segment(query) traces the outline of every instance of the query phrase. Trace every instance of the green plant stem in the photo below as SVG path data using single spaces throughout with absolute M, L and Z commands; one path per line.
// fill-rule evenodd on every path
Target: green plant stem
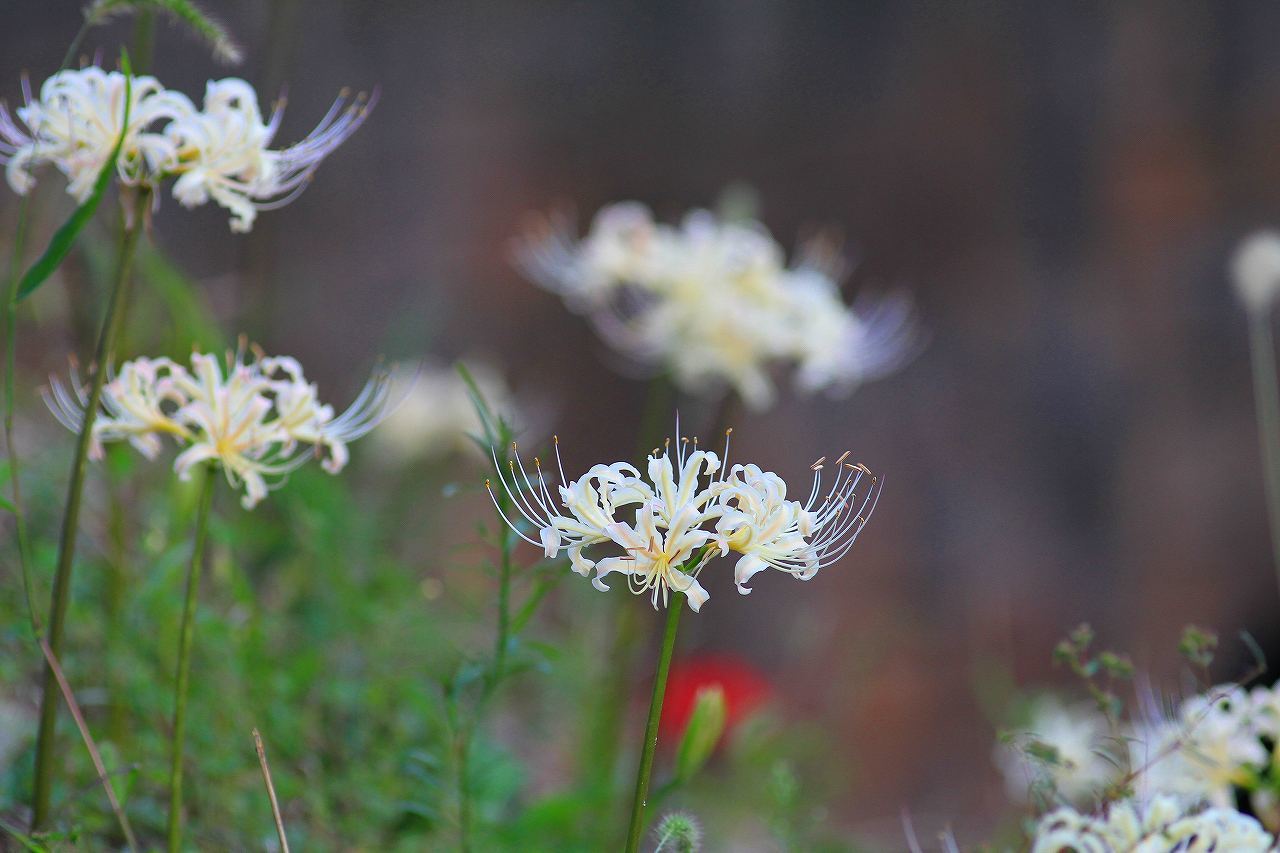
M 26 237 L 30 197 L 25 195 L 19 207 L 4 308 L 5 360 L 4 393 L 4 432 L 11 484 L 11 497 L 15 522 L 20 571 L 28 613 L 35 639 L 39 641 L 42 636 L 42 627 L 35 603 L 34 586 L 31 571 L 30 548 L 21 489 L 21 470 L 19 457 L 14 440 L 15 389 L 16 383 L 16 338 L 17 294 L 22 268 L 21 263 Z
M 134 23 L 133 38 L 132 63 L 134 74 L 143 75 L 150 73 L 154 49 L 155 17 L 152 10 L 144 8 L 138 11 Z
M 638 770 L 626 847 L 627 853 L 634 853 L 638 851 L 645 824 L 644 820 L 651 774 L 658 738 L 658 728 L 661 716 L 667 680 L 681 612 L 685 606 L 684 595 L 675 595 L 669 603 L 657 671 L 655 678 Z
M 73 458 L 62 523 L 49 619 L 48 641 L 55 657 L 61 660 L 66 618 L 70 599 L 71 578 L 88 454 L 103 387 L 126 311 L 131 265 L 150 200 L 150 192 L 139 188 L 135 193 L 130 216 L 126 217 L 115 274 L 96 348 L 87 403 Z M 54 671 L 45 665 L 39 727 L 36 746 L 32 830 L 43 829 L 48 819 L 51 802 L 56 720 L 58 707 L 58 687 Z
M 169 805 L 167 831 L 168 849 L 171 853 L 181 850 L 182 812 L 183 754 L 190 667 L 190 658 L 194 635 L 195 614 L 210 512 L 216 478 L 212 469 L 206 468 L 198 506 L 193 550 L 187 579 L 185 600 L 180 631 L 172 729 L 171 762 L 169 785 Z

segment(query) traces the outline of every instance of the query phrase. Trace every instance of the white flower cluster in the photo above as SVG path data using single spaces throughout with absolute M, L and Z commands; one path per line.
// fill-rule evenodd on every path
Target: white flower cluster
M 1032 853 L 1226 853 L 1263 853 L 1274 849 L 1274 838 L 1254 819 L 1229 808 L 1198 809 L 1193 802 L 1169 795 L 1159 795 L 1143 805 L 1128 801 L 1112 804 L 1102 816 L 1086 815 L 1066 806 L 1044 816 L 1038 823 L 1031 849 Z
M 467 386 L 456 370 L 448 366 L 427 364 L 419 368 L 403 367 L 391 372 L 392 395 L 398 402 L 371 439 L 387 462 L 397 464 L 418 460 L 434 460 L 454 454 L 464 454 L 484 458 L 473 437 L 483 434 L 483 426 Z M 509 421 L 522 423 L 523 413 L 517 412 L 512 393 L 500 373 L 482 363 L 470 363 L 468 367 L 483 397 L 494 411 L 502 411 Z
M 262 116 L 256 92 L 247 81 L 232 78 L 209 82 L 200 110 L 185 94 L 165 89 L 154 76 L 134 76 L 90 66 L 80 69 L 59 71 L 45 81 L 36 99 L 23 79 L 24 103 L 13 112 L 0 103 L 0 162 L 6 163 L 6 178 L 15 192 L 25 195 L 35 183 L 34 170 L 50 163 L 68 178 L 68 192 L 81 203 L 88 199 L 117 142 L 122 140 L 116 171 L 122 185 L 156 187 L 165 178 L 174 177 L 173 196 L 188 209 L 212 200 L 231 212 L 231 230 L 249 232 L 258 212 L 287 204 L 303 189 L 319 163 L 361 125 L 373 103 L 341 95 L 315 129 L 304 140 L 283 149 L 270 148 L 282 116 L 283 100 L 266 121 Z M 126 122 L 126 88 L 129 95 Z
M 779 366 L 794 365 L 796 384 L 803 390 L 843 391 L 896 369 L 913 351 L 917 342 L 910 307 L 905 298 L 893 297 L 846 306 L 840 297 L 840 267 L 829 250 L 814 244 L 788 267 L 784 251 L 759 222 L 723 222 L 704 209 L 689 213 L 679 228 L 655 222 L 649 209 L 638 203 L 618 203 L 601 210 L 581 242 L 560 221 L 525 237 L 517 249 L 517 261 L 531 279 L 562 296 L 570 307 L 588 315 L 607 343 L 634 359 L 663 367 L 682 388 L 696 393 L 718 383 L 728 383 L 752 409 L 768 407 L 776 394 L 772 375 Z
M 319 403 L 317 385 L 306 380 L 299 362 L 289 357 L 268 357 L 258 351 L 249 359 L 242 350 L 221 360 L 212 354 L 192 353 L 190 369 L 165 358 L 140 358 L 124 363 L 103 387 L 100 411 L 92 428 L 91 458 L 101 458 L 103 442 L 126 440 L 150 460 L 162 450 L 162 436 L 169 436 L 182 449 L 173 465 L 181 480 L 189 477 L 193 467 L 209 461 L 221 467 L 231 487 L 245 489 L 241 504 L 249 510 L 265 497 L 269 488 L 313 456 L 322 459 L 322 468 L 337 474 L 348 462 L 347 444 L 371 431 L 385 414 L 388 398 L 386 374 L 376 372 L 347 411 L 336 417 L 331 406 Z M 70 387 L 53 378 L 45 400 L 62 425 L 79 433 L 89 401 L 74 367 Z
M 572 482 L 565 477 L 556 438 L 555 450 L 560 479 L 558 502 L 547 484 L 540 459 L 534 457 L 531 476 L 517 454 L 508 463 L 507 473 L 494 456 L 502 486 L 519 516 L 503 518 L 523 539 L 542 548 L 549 559 L 567 551 L 573 570 L 591 579 L 597 589 L 608 590 L 602 579 L 613 573 L 626 575 L 633 594 L 650 594 L 653 606 L 666 605 L 671 589 L 684 594 L 695 613 L 709 597 L 697 577 L 713 556 L 738 553 L 734 578 L 740 594 L 751 592 L 745 584 L 758 572 L 771 567 L 806 580 L 847 553 L 873 511 L 881 483 L 865 466 L 847 462 L 848 452 L 835 461 L 835 478 L 825 495 L 821 486 L 825 460 L 815 461 L 812 487 L 805 502 L 788 499 L 785 481 L 753 464 L 728 466 L 716 453 L 698 449 L 697 440 L 681 439 L 677 425 L 677 437 L 648 457 L 645 475 L 629 463 L 598 464 Z M 536 539 L 526 534 L 516 522 L 522 519 L 536 531 Z M 614 554 L 587 556 L 599 546 L 612 550 Z
M 996 760 L 1004 775 L 1009 794 L 1016 800 L 1024 800 L 1035 789 L 1049 789 L 1067 801 L 1077 803 L 1086 801 L 1097 795 L 1116 775 L 1116 764 L 1106 756 L 1115 747 L 1107 721 L 1091 703 L 1066 707 L 1052 698 L 1036 704 L 1027 730 L 1016 734 L 1011 741 L 997 747 Z

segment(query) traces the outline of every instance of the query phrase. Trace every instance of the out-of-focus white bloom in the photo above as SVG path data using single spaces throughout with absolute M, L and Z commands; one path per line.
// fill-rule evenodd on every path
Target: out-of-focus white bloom
M 795 367 L 797 385 L 804 391 L 843 391 L 896 369 L 913 350 L 916 338 L 908 302 L 899 297 L 847 307 L 839 296 L 840 269 L 817 251 L 808 251 L 788 267 L 783 250 L 760 223 L 725 222 L 706 211 L 693 211 L 678 228 L 656 222 L 645 206 L 628 201 L 599 211 L 586 237 L 578 242 L 563 222 L 555 220 L 527 234 L 517 249 L 517 262 L 534 281 L 562 295 L 569 306 L 588 315 L 608 344 L 633 358 L 663 367 L 682 388 L 698 393 L 716 384 L 729 384 L 753 409 L 769 406 L 775 395 L 773 375 L 782 366 Z
M 251 359 L 242 351 L 227 356 L 224 362 L 212 354 L 192 353 L 190 370 L 165 359 L 138 359 L 124 364 L 117 375 L 104 386 L 101 410 L 94 422 L 92 439 L 99 455 L 102 442 L 126 439 L 150 459 L 159 452 L 162 436 L 169 435 L 182 450 L 174 460 L 174 471 L 184 480 L 200 463 L 216 462 L 233 488 L 244 488 L 243 507 L 252 508 L 286 475 L 312 457 L 323 457 L 322 468 L 336 475 L 348 459 L 346 444 L 370 432 L 386 411 L 389 396 L 386 373 L 375 373 L 348 410 L 335 418 L 333 407 L 319 403 L 316 385 L 307 382 L 297 361 L 287 357 L 269 358 L 257 351 Z M 79 432 L 89 400 L 74 371 L 70 388 L 53 377 L 45 400 L 61 424 Z
M 410 366 L 398 368 L 391 373 L 391 397 L 399 401 L 370 440 L 389 462 L 399 463 L 416 459 L 432 459 L 460 453 L 480 453 L 472 437 L 483 434 L 483 428 L 466 384 L 452 366 L 425 365 L 420 368 Z M 518 426 L 523 422 L 522 413 L 517 410 L 511 391 L 499 373 L 483 365 L 468 362 L 468 368 L 482 395 L 492 409 Z
M 155 187 L 165 178 L 177 177 L 172 191 L 179 202 L 190 209 L 212 200 L 230 211 L 232 231 L 249 232 L 258 211 L 284 206 L 302 191 L 319 163 L 363 123 L 373 101 L 341 95 L 318 125 L 303 141 L 279 150 L 270 147 L 282 116 L 283 101 L 265 122 L 254 89 L 247 81 L 233 78 L 209 82 L 200 111 L 184 94 L 165 89 L 154 77 L 140 76 L 131 78 L 129 119 L 116 169 L 121 184 Z M 68 191 L 81 203 L 91 195 L 94 183 L 124 129 L 125 74 L 94 67 L 59 71 L 43 84 L 40 99 L 34 99 L 24 78 L 24 105 L 16 110 L 16 117 L 0 104 L 0 162 L 6 162 L 8 183 L 22 195 L 34 185 L 33 169 L 50 162 L 69 178 Z
M 1144 806 L 1130 801 L 1112 803 L 1103 816 L 1084 815 L 1069 807 L 1060 808 L 1044 816 L 1038 824 L 1032 843 L 1032 853 L 1212 853 L 1226 851 L 1241 853 L 1263 853 L 1273 849 L 1274 840 L 1257 821 L 1232 809 L 1218 808 L 1197 811 L 1195 804 L 1170 796 L 1158 796 Z
M 1260 231 L 1246 238 L 1235 251 L 1231 261 L 1232 280 L 1239 297 L 1249 311 L 1264 311 L 1270 308 L 1280 290 L 1280 233 L 1273 231 Z
M 0 157 L 7 163 L 7 180 L 16 193 L 25 194 L 34 184 L 33 169 L 50 162 L 68 178 L 68 192 L 81 203 L 91 195 L 97 177 L 125 130 L 117 168 L 118 179 L 125 185 L 152 184 L 178 164 L 176 146 L 155 126 L 195 113 L 187 97 L 164 89 L 155 77 L 135 76 L 131 81 L 127 132 L 124 127 L 126 75 L 92 66 L 81 69 L 59 71 L 43 83 L 38 100 L 32 97 L 27 79 L 23 78 L 24 104 L 15 111 L 24 131 L 5 105 L 0 105 Z
M 654 607 L 667 604 L 670 591 L 682 592 L 696 612 L 709 597 L 696 577 L 716 554 L 741 553 L 735 573 L 740 593 L 748 593 L 745 581 L 769 565 L 805 580 L 846 553 L 869 518 L 880 492 L 880 481 L 863 466 L 839 462 L 837 478 L 825 495 L 822 489 L 823 462 L 815 463 L 811 494 L 805 503 L 787 500 L 785 483 L 778 476 L 753 465 L 736 465 L 726 471 L 722 458 L 680 437 L 677 424 L 677 437 L 649 455 L 645 475 L 629 464 L 595 465 L 583 477 L 571 481 L 565 476 L 557 438 L 554 450 L 561 483 L 556 501 L 539 457 L 528 468 L 515 452 L 505 467 L 493 453 L 498 475 L 514 513 L 509 516 L 491 487 L 494 503 L 515 532 L 551 558 L 566 550 L 574 570 L 591 580 L 597 589 L 608 590 L 602 579 L 610 573 L 624 573 L 634 594 L 649 594 Z M 595 559 L 584 552 L 597 546 L 615 548 L 621 552 Z
M 1254 720 L 1254 703 L 1241 687 L 1225 685 L 1183 701 L 1175 720 L 1151 724 L 1136 731 L 1130 740 L 1131 763 L 1138 776 L 1136 782 L 1140 790 L 1149 794 L 1164 793 L 1204 800 L 1216 806 L 1231 806 L 1234 802 L 1234 787 L 1247 780 L 1251 768 L 1262 768 L 1269 755 L 1261 741 Z
M 304 140 L 280 151 L 269 148 L 283 115 L 283 100 L 279 104 L 268 121 L 264 121 L 255 89 L 243 79 L 231 78 L 208 82 L 202 112 L 193 112 L 169 124 L 164 133 L 175 145 L 180 163 L 172 193 L 188 209 L 206 203 L 210 198 L 231 212 L 231 230 L 242 233 L 251 230 L 258 210 L 268 210 L 285 205 L 299 194 L 320 162 L 347 139 L 363 122 L 372 104 L 359 97 L 353 102 L 341 95 L 318 125 Z
M 1027 728 L 1010 742 L 997 747 L 996 760 L 1005 778 L 1007 790 L 1014 799 L 1025 800 L 1033 786 L 1043 783 L 1050 784 L 1055 792 L 1068 802 L 1081 803 L 1096 795 L 1118 775 L 1115 762 L 1107 758 L 1108 748 L 1114 748 L 1107 721 L 1091 703 L 1065 707 L 1054 699 L 1037 703 Z M 1040 751 L 1049 746 L 1055 753 L 1053 760 L 1041 757 Z

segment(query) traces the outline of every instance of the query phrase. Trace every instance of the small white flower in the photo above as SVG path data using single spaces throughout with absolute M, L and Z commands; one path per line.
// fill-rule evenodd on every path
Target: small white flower
M 769 565 L 805 580 L 846 554 L 868 519 L 879 495 L 880 483 L 864 466 L 839 462 L 839 472 L 827 495 L 821 490 L 822 460 L 815 464 L 811 494 L 804 504 L 786 500 L 786 486 L 778 476 L 753 465 L 735 465 L 726 473 L 720 457 L 680 437 L 677 424 L 677 438 L 649 456 L 644 477 L 630 464 L 595 465 L 579 480 L 565 478 L 557 439 L 554 446 L 561 484 L 554 494 L 539 458 L 534 457 L 531 475 L 517 453 L 504 467 L 493 453 L 499 479 L 516 515 L 508 515 L 491 487 L 492 497 L 508 526 L 550 558 L 566 550 L 575 571 L 591 580 L 597 589 L 608 590 L 602 579 L 612 573 L 626 574 L 633 593 L 649 594 L 654 607 L 667 604 L 670 591 L 685 593 L 692 609 L 698 611 L 708 597 L 697 576 L 714 556 L 735 551 L 741 554 L 735 573 L 739 592 L 747 594 L 746 580 Z M 598 546 L 622 552 L 593 558 L 585 552 Z M 520 520 L 533 529 L 526 534 Z
M 398 464 L 417 459 L 433 460 L 456 454 L 468 454 L 482 460 L 486 457 L 476 444 L 473 437 L 484 433 L 467 385 L 453 367 L 428 363 L 418 368 L 411 366 L 401 367 L 391 372 L 391 396 L 399 401 L 371 439 L 389 464 Z M 468 362 L 468 368 L 483 397 L 495 412 L 502 412 L 505 418 L 519 426 L 525 425 L 525 414 L 517 409 L 512 393 L 501 375 L 483 364 Z
M 1028 727 L 1009 744 L 1002 744 L 997 748 L 996 759 L 1005 777 L 1007 790 L 1015 799 L 1025 800 L 1030 789 L 1037 782 L 1048 782 L 1058 794 L 1068 802 L 1079 803 L 1095 796 L 1118 776 L 1116 763 L 1106 758 L 1111 745 L 1107 720 L 1090 703 L 1067 708 L 1053 699 L 1036 703 Z M 1051 748 L 1055 751 L 1054 761 L 1040 759 L 1032 744 Z
M 5 105 L 0 105 L 0 159 L 7 163 L 7 182 L 18 194 L 26 194 L 34 184 L 34 168 L 49 162 L 68 177 L 68 192 L 81 203 L 90 196 L 98 176 L 124 130 L 126 78 L 124 73 L 93 67 L 58 71 L 43 83 L 39 99 L 32 98 L 28 82 L 23 79 L 24 104 L 15 111 L 21 127 Z M 164 89 L 154 77 L 136 76 L 129 82 L 130 98 L 128 124 L 117 165 L 118 178 L 124 185 L 154 184 L 177 164 L 177 151 L 156 125 L 192 115 L 196 111 L 187 97 Z
M 760 223 L 723 222 L 707 211 L 692 211 L 678 228 L 655 222 L 649 210 L 638 203 L 621 203 L 601 209 L 584 239 L 576 240 L 564 222 L 556 219 L 529 232 L 516 249 L 516 261 L 532 280 L 562 296 L 570 307 L 589 316 L 603 340 L 629 357 L 667 370 L 679 386 L 695 394 L 728 384 L 751 408 L 766 408 L 775 397 L 774 374 L 793 366 L 800 390 L 842 392 L 895 369 L 916 349 L 911 309 L 901 297 L 846 306 L 839 296 L 840 267 L 825 253 L 809 248 L 789 267 L 781 247 Z
M 1260 231 L 1246 238 L 1235 251 L 1231 261 L 1231 268 L 1233 283 L 1239 297 L 1249 311 L 1264 311 L 1270 308 L 1280 290 L 1280 233 L 1273 231 Z
M 218 464 L 232 488 L 244 488 L 243 507 L 252 508 L 285 476 L 313 456 L 323 457 L 322 468 L 336 475 L 347 462 L 347 444 L 369 432 L 386 412 L 388 399 L 386 374 L 376 373 L 348 410 L 336 418 L 331 406 L 319 403 L 316 386 L 306 381 L 299 364 L 289 357 L 270 358 L 257 351 L 250 361 L 243 351 L 226 356 L 225 366 L 212 354 L 192 353 L 190 371 L 166 359 L 138 359 L 125 363 L 103 391 L 102 409 L 94 423 L 92 439 L 100 457 L 102 442 L 126 439 L 150 459 L 159 452 L 161 436 L 168 435 L 182 448 L 173 465 L 180 479 L 188 478 L 193 468 L 208 461 Z M 70 390 L 54 378 L 45 399 L 59 421 L 73 431 L 79 431 L 89 401 L 74 370 Z

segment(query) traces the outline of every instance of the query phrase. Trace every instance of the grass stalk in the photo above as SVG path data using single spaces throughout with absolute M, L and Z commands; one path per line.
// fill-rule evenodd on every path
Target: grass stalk
M 209 518 L 216 478 L 215 473 L 211 468 L 205 468 L 198 508 L 193 549 L 187 578 L 185 600 L 180 631 L 171 741 L 171 763 L 169 785 L 169 807 L 167 829 L 167 849 L 172 853 L 181 850 L 182 815 L 183 754 L 190 669 L 190 659 L 194 636 L 195 613 Z
M 130 214 L 126 216 L 115 273 L 91 368 L 90 388 L 84 417 L 76 444 L 62 522 L 49 618 L 47 639 L 54 656 L 61 660 L 71 588 L 71 578 L 78 532 L 79 518 L 89 450 L 104 383 L 126 311 L 132 262 L 151 198 L 149 190 L 138 188 L 135 193 Z M 45 665 L 39 727 L 36 748 L 32 827 L 37 830 L 42 829 L 48 820 L 51 803 L 57 708 L 57 682 L 52 668 Z
M 1270 313 L 1264 310 L 1250 310 L 1248 314 L 1251 363 L 1260 449 L 1263 462 L 1264 485 L 1274 566 L 1280 582 L 1280 385 L 1277 378 L 1276 359 Z

